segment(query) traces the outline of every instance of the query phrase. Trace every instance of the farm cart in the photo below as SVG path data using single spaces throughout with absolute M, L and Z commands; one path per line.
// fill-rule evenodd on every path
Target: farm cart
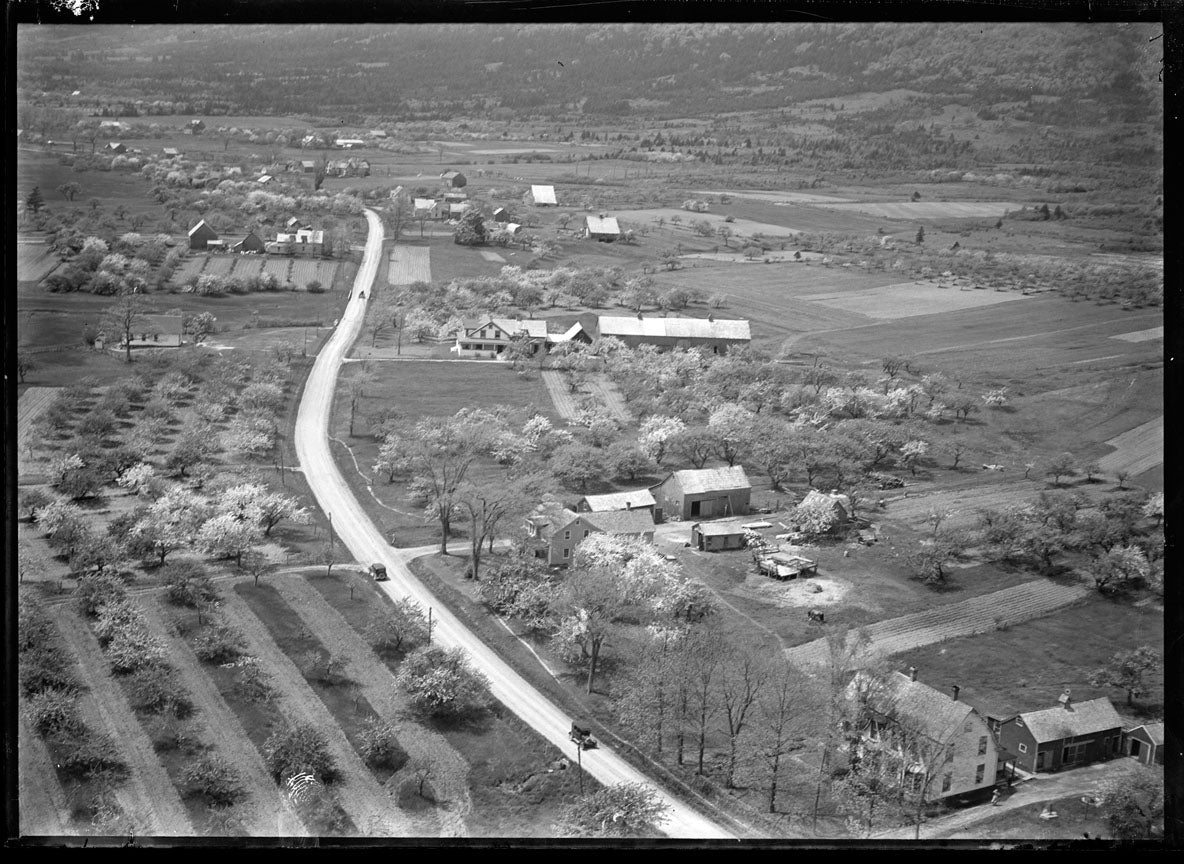
M 803 574 L 817 573 L 817 563 L 806 558 L 781 552 L 775 552 L 758 557 L 755 562 L 758 572 L 780 580 L 794 579 Z

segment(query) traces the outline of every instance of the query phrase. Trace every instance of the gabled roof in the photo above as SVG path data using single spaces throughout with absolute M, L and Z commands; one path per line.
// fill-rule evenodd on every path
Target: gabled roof
M 655 526 L 651 511 L 647 509 L 636 509 L 632 510 L 614 510 L 579 514 L 589 523 L 608 534 L 640 534 L 653 531 Z
M 834 506 L 840 506 L 849 512 L 850 508 L 850 500 L 848 496 L 836 493 L 825 493 L 815 489 L 811 489 L 804 497 L 800 503 L 804 505 L 810 504 L 816 501 L 822 501 Z
M 549 185 L 531 185 L 531 196 L 535 204 L 557 204 L 554 187 Z
M 442 173 L 440 176 L 443 179 L 453 179 L 459 176 L 462 176 L 460 171 L 453 170 Z
M 621 510 L 643 508 L 654 507 L 656 502 L 649 488 L 597 495 L 586 495 L 583 500 L 590 512 L 599 512 Z
M 188 232 L 188 236 L 191 237 L 203 227 L 208 231 L 217 235 L 214 231 L 203 219 L 194 225 Z
M 418 198 L 414 198 L 414 210 L 431 210 L 435 208 L 437 204 L 436 200 L 432 199 Z
M 697 523 L 692 527 L 704 536 L 725 536 L 742 535 L 746 533 L 740 522 L 734 521 L 717 521 L 715 522 L 709 522 Z
M 582 332 L 591 340 L 594 336 L 586 330 L 581 322 L 578 321 L 561 334 L 550 334 L 548 338 L 550 342 L 557 343 L 569 342 Z
M 179 150 L 176 148 L 166 147 L 162 149 L 162 154 L 168 156 L 175 156 L 179 155 Z
M 729 490 L 752 487 L 742 466 L 703 469 L 689 469 L 672 472 L 671 476 L 675 478 L 684 494 L 697 494 L 707 492 Z
M 556 531 L 571 523 L 581 515 L 556 502 L 544 502 L 536 507 L 534 511 L 527 517 L 527 521 L 537 527 L 539 536 L 544 539 L 548 538 Z
M 154 333 L 181 336 L 183 332 L 183 315 L 167 314 L 146 314 L 141 316 L 141 320 L 133 329 L 135 333 Z
M 263 184 L 271 181 L 274 178 L 269 174 L 264 174 L 257 179 L 257 183 Z
M 449 214 L 463 213 L 471 209 L 471 204 L 467 202 L 449 202 Z
M 1056 707 L 1018 714 L 1037 742 L 1042 743 L 1122 727 L 1122 721 L 1109 699 L 1103 697 L 1085 702 L 1069 702 L 1067 707 Z
M 1160 722 L 1144 724 L 1127 731 L 1127 735 L 1138 731 L 1142 730 L 1153 744 L 1157 746 L 1164 744 L 1164 722 Z
M 620 234 L 620 229 L 616 217 L 598 216 L 586 216 L 586 223 L 587 229 L 590 233 L 601 234 Z
M 301 166 L 305 168 L 311 168 L 309 167 L 315 168 L 316 164 L 314 160 L 301 160 Z
M 644 318 L 621 316 L 598 316 L 598 328 L 600 336 L 633 336 L 684 339 L 721 339 L 743 341 L 751 341 L 749 322 L 743 319 L 655 318 Z
M 870 684 L 866 689 L 869 707 L 887 718 L 904 723 L 938 742 L 948 741 L 970 715 L 977 713 L 972 706 L 922 682 L 911 680 L 909 675 L 897 672 L 879 678 L 860 672 L 856 677 L 865 684 Z

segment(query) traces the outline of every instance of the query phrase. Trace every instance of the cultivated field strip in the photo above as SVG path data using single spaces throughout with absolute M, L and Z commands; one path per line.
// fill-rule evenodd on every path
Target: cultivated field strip
M 169 659 L 173 664 L 182 684 L 201 711 L 200 716 L 207 730 L 206 740 L 215 742 L 218 754 L 234 766 L 243 780 L 244 798 L 234 806 L 248 836 L 307 836 L 307 830 L 269 774 L 261 756 L 232 710 L 228 707 L 215 683 L 206 673 L 190 646 L 183 638 L 173 635 L 165 624 L 165 613 L 156 598 L 145 596 L 140 598 L 141 606 L 155 633 L 165 642 Z
M 1010 625 L 1041 616 L 1084 598 L 1089 592 L 1084 585 L 1063 585 L 1043 580 L 1037 580 L 967 600 L 877 623 L 864 628 L 871 641 L 870 650 L 873 655 L 885 657 L 953 638 L 969 636 L 994 630 L 1000 624 Z M 799 665 L 821 665 L 827 662 L 828 652 L 825 638 L 816 640 L 787 650 L 786 657 Z
M 99 644 L 79 615 L 66 604 L 52 610 L 56 625 L 80 670 L 79 679 L 90 684 L 90 688 L 79 700 L 79 707 L 88 725 L 110 737 L 129 769 L 128 781 L 115 788 L 116 798 L 139 835 L 191 836 L 195 834 L 186 809 L 166 771 L 156 756 L 152 743 L 128 704 L 118 683 L 113 680 Z
M 483 259 L 492 263 L 505 263 L 506 259 L 497 252 L 489 250 L 481 250 L 480 254 Z
M 541 373 L 542 377 L 557 413 L 566 420 L 572 420 L 578 411 L 576 401 L 580 394 L 571 393 L 560 372 L 553 370 L 546 370 Z
M 815 202 L 816 206 L 834 210 L 851 211 L 882 218 L 909 220 L 952 218 L 1000 218 L 1007 212 L 1020 209 L 1021 205 L 1011 202 L 859 202 L 848 202 L 828 201 Z
M 32 426 L 38 417 L 46 410 L 63 388 L 51 387 L 30 387 L 20 395 L 18 402 L 18 416 L 17 439 L 18 458 L 31 444 L 30 438 Z
M 254 278 L 261 275 L 265 261 L 260 257 L 253 255 L 245 255 L 237 258 L 233 267 L 232 275 L 236 277 L 249 278 Z
M 888 499 L 888 508 L 893 519 L 920 523 L 933 509 L 949 511 L 949 515 L 944 524 L 948 527 L 964 527 L 976 522 L 980 509 L 1006 509 L 1035 498 L 1039 493 L 1047 488 L 1047 484 L 1041 481 L 1017 479 L 1013 481 L 935 491 Z M 1023 465 L 1007 465 L 1008 470 L 1022 475 Z
M 20 711 L 18 731 L 18 795 L 20 815 L 19 835 L 63 836 L 69 833 L 64 820 L 68 819 L 70 810 L 63 790 L 57 778 L 52 759 L 44 742 L 33 730 L 26 720 L 24 713 Z
M 274 274 L 279 280 L 281 284 L 288 282 L 292 263 L 291 259 L 273 258 L 269 258 L 264 263 L 263 273 Z
M 56 269 L 60 262 L 56 255 L 52 254 L 48 245 L 37 243 L 17 243 L 17 281 L 39 282 Z
M 418 281 L 431 282 L 430 248 L 426 247 L 400 246 L 393 247 L 390 255 L 388 273 L 388 284 L 397 286 L 410 284 Z
M 331 753 L 341 774 L 341 779 L 332 787 L 341 805 L 363 836 L 412 836 L 413 827 L 406 814 L 400 811 L 357 754 L 332 715 L 306 681 L 298 668 L 275 644 L 266 626 L 253 612 L 247 603 L 231 589 L 223 594 L 223 609 L 228 622 L 243 634 L 248 644 L 248 652 L 257 657 L 272 676 L 285 706 L 285 713 L 291 720 L 312 725 L 324 733 Z
M 201 275 L 206 265 L 207 256 L 187 257 L 180 265 L 174 273 L 171 281 L 176 284 L 182 284 L 186 282 L 191 278 Z
M 1164 419 L 1162 415 L 1110 439 L 1106 443 L 1117 450 L 1099 459 L 1098 463 L 1104 473 L 1114 473 L 1124 470 L 1133 476 L 1148 470 L 1162 463 L 1164 459 Z
M 224 277 L 229 275 L 236 262 L 235 258 L 231 256 L 223 254 L 209 256 L 207 259 L 204 273 Z
M 335 608 L 306 580 L 297 575 L 273 581 L 273 585 L 299 616 L 311 633 L 325 646 L 333 646 L 350 658 L 345 674 L 361 686 L 366 700 L 386 721 L 396 723 L 399 744 L 412 760 L 425 759 L 433 765 L 432 785 L 439 799 L 448 805 L 436 811 L 439 818 L 416 819 L 413 836 L 468 837 L 465 818 L 472 808 L 468 779 L 469 765 L 442 735 L 419 724 L 399 722 L 398 717 L 407 706 L 388 668 L 376 657 L 368 644 Z M 405 770 L 394 775 L 386 785 L 393 795 L 405 776 Z

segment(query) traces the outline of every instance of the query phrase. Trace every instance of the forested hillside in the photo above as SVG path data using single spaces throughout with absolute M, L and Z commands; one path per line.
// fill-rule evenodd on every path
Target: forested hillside
M 1061 101 L 1057 121 L 1089 124 L 1157 119 L 1161 115 L 1159 73 L 1162 52 L 1159 26 L 1126 24 L 922 24 L 430 25 L 408 26 L 207 26 L 194 30 L 158 27 L 22 27 L 18 37 L 20 87 L 26 92 L 83 89 L 97 100 L 159 101 L 178 111 L 216 114 L 338 112 L 344 117 L 429 118 L 479 109 L 507 114 L 599 114 L 668 117 L 780 107 L 804 100 L 899 88 L 960 98 L 983 106 L 1025 102 L 1037 96 Z

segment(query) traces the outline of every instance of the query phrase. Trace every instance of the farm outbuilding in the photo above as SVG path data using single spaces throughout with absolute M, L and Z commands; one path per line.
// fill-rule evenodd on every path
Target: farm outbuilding
M 557 206 L 557 201 L 554 186 L 548 185 L 532 185 L 530 190 L 524 195 L 523 200 L 525 204 L 536 206 Z
M 1124 733 L 1125 741 L 1125 752 L 1147 766 L 1164 764 L 1164 722 L 1158 722 L 1138 726 Z
M 440 203 L 433 199 L 419 198 L 415 198 L 413 202 L 413 218 L 421 218 L 436 219 L 440 218 L 441 212 Z
M 123 144 L 119 142 L 108 142 L 104 149 L 107 153 L 116 154 L 122 154 L 127 152 L 127 147 Z
M 655 499 L 655 521 L 733 516 L 748 514 L 752 487 L 742 466 L 675 471 L 659 484 L 650 487 Z
M 585 236 L 590 239 L 594 239 L 603 242 L 611 242 L 620 238 L 621 232 L 617 219 L 603 214 L 598 216 L 586 216 Z
M 656 505 L 652 492 L 647 488 L 596 495 L 588 495 L 581 499 L 577 506 L 577 512 L 604 512 L 608 511 L 642 509 L 647 510 L 652 513 Z
M 761 554 L 754 554 L 754 562 L 758 570 L 764 574 L 780 580 L 792 580 L 803 574 L 817 574 L 817 562 L 798 555 L 780 551 L 774 551 Z
M 918 681 L 916 668 L 911 666 L 908 675 L 898 672 L 880 675 L 862 671 L 856 673 L 848 688 L 848 699 L 861 704 L 861 714 L 868 718 L 859 728 L 853 728 L 844 749 L 851 763 L 861 761 L 865 770 L 874 767 L 873 755 L 887 747 L 897 752 L 916 753 L 902 778 L 899 760 L 885 760 L 885 768 L 894 772 L 890 782 L 903 785 L 907 794 L 924 790 L 927 799 L 935 800 L 959 797 L 973 799 L 987 796 L 998 781 L 1001 763 L 1000 744 L 983 715 L 958 697 L 958 688 L 953 688 L 952 695 Z M 924 758 L 935 747 L 944 749 L 945 758 L 939 761 Z
M 498 207 L 493 212 L 492 217 L 494 221 L 501 223 L 508 223 L 511 218 L 509 211 L 504 207 Z
M 216 243 L 220 236 L 202 219 L 188 231 L 189 244 L 190 250 L 204 250 L 212 243 Z
M 1076 767 L 1111 758 L 1120 754 L 1122 738 L 1122 722 L 1109 699 L 1101 698 L 1075 704 L 1067 689 L 1059 699 L 1059 707 L 1018 714 L 1002 722 L 999 731 L 1000 745 L 1014 756 L 1015 765 L 1024 770 L 1036 773 Z
M 246 236 L 231 245 L 231 250 L 235 252 L 246 253 L 260 253 L 265 252 L 265 245 L 261 238 L 254 232 L 249 232 Z
M 812 489 L 804 497 L 798 506 L 810 506 L 819 502 L 833 511 L 836 525 L 845 525 L 850 517 L 850 500 L 848 496 L 840 494 L 836 491 L 825 493 Z
M 168 147 L 162 148 L 162 156 L 169 158 L 175 158 L 181 155 L 180 151 L 176 148 Z
M 691 530 L 691 542 L 693 546 L 701 551 L 708 551 L 713 552 L 744 548 L 746 544 L 746 533 L 739 523 L 732 522 L 693 523 Z
M 313 160 L 301 160 L 300 165 L 303 173 L 315 173 L 317 169 L 316 162 Z
M 206 125 L 201 119 L 193 119 L 187 123 L 186 128 L 190 131 L 195 134 L 205 131 Z
M 440 178 L 447 188 L 457 189 L 462 188 L 467 185 L 467 178 L 461 173 L 457 171 L 448 171 L 441 174 Z
M 640 315 L 634 317 L 620 316 L 598 316 L 597 321 L 598 335 L 615 337 L 632 349 L 644 344 L 653 345 L 659 348 L 709 348 L 713 354 L 724 354 L 731 348 L 749 344 L 751 340 L 749 322 L 743 319 L 687 318 L 647 318 Z

